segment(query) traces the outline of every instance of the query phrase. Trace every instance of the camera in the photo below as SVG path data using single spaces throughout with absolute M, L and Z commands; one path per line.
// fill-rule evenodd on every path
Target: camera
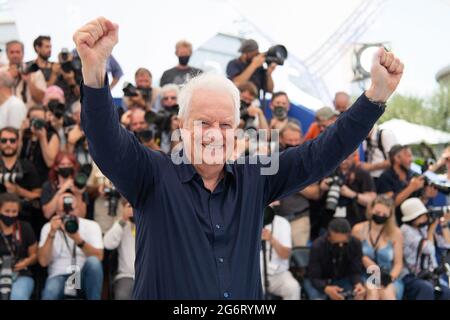
M 329 179 L 328 183 L 330 187 L 327 195 L 326 202 L 326 209 L 334 212 L 336 210 L 340 196 L 340 192 L 341 188 L 344 183 L 344 182 L 340 176 L 337 173 L 327 179 Z
M 105 197 L 107 198 L 108 202 L 108 215 L 111 216 L 116 216 L 117 214 L 117 210 L 119 201 L 121 197 L 120 193 L 118 192 L 114 186 L 110 187 L 112 188 L 106 188 L 104 189 Z
M 285 46 L 281 45 L 276 45 L 271 47 L 270 47 L 268 51 L 266 53 L 266 63 L 269 65 L 274 62 L 278 65 L 283 65 L 288 56 L 288 52 Z
M 46 121 L 44 119 L 34 118 L 32 118 L 30 123 L 32 128 L 33 127 L 36 130 L 40 130 L 46 127 Z
M 355 295 L 353 291 L 351 290 L 347 291 L 345 291 L 340 294 L 344 297 L 345 300 L 354 300 Z
M 423 177 L 424 179 L 424 185 L 427 186 L 432 186 L 438 190 L 440 192 L 446 195 L 450 195 L 450 184 L 443 182 L 436 181 L 432 181 L 428 176 L 419 174 L 414 172 L 413 175 L 413 177 Z
M 433 207 L 429 208 L 429 212 L 428 210 L 429 215 L 433 220 L 442 218 L 444 215 L 450 212 L 450 206 L 442 206 L 440 207 Z
M 70 213 L 73 209 L 73 197 L 71 196 L 66 196 L 63 198 L 63 202 L 64 210 L 65 214 L 62 220 L 63 220 L 64 227 L 67 232 L 71 234 L 77 233 L 79 226 L 77 217 L 70 214 Z
M 74 58 L 71 60 L 69 60 L 69 51 L 67 48 L 63 48 L 59 54 L 60 60 L 61 69 L 66 73 L 73 71 L 76 73 L 80 71 L 81 69 L 81 60 L 78 58 Z
M 257 128 L 256 121 L 255 117 L 250 116 L 248 113 L 248 108 L 250 105 L 241 100 L 240 109 L 240 118 L 245 122 L 244 126 L 244 130 L 248 130 L 252 129 L 256 130 Z
M 48 109 L 53 113 L 56 118 L 60 119 L 64 116 L 65 110 L 65 105 L 61 103 L 57 100 L 50 100 L 47 106 L 48 106 Z
M 287 117 L 287 110 L 285 108 L 281 107 L 277 106 L 279 107 L 275 107 L 273 111 L 273 115 L 276 119 L 281 120 L 285 120 Z
M 14 257 L 7 255 L 1 257 L 1 261 L 0 262 L 1 266 L 0 271 L 0 300 L 9 300 L 10 298 L 12 288 L 13 278 L 13 267 L 14 263 L 13 258 Z
M 92 170 L 92 165 L 88 164 L 84 164 L 86 165 L 82 165 L 80 169 L 76 175 L 74 177 L 74 186 L 81 190 L 82 189 L 86 187 L 88 180 Z
M 151 126 L 155 126 L 157 133 L 166 132 L 170 131 L 171 120 L 173 116 L 178 114 L 179 106 L 175 105 L 168 110 L 168 108 L 165 108 L 157 112 L 149 111 L 145 112 L 145 121 Z
M 16 165 L 13 171 L 12 172 L 8 172 L 3 166 L 2 171 L 1 173 L 0 171 L 0 184 L 4 185 L 7 182 L 14 184 L 20 183 L 22 180 L 24 176 L 21 166 Z
M 37 63 L 36 62 L 32 62 L 32 63 L 26 65 L 25 70 L 22 65 L 18 65 L 18 69 L 22 74 L 26 75 L 39 71 L 40 69 Z
M 135 97 L 139 95 L 139 92 L 145 101 L 150 101 L 152 97 L 152 88 L 138 88 L 128 82 L 125 82 L 123 88 L 123 92 L 125 97 Z

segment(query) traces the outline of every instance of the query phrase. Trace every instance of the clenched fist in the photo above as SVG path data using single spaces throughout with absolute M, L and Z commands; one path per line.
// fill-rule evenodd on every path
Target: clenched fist
M 100 88 L 104 86 L 104 83 L 106 71 L 106 62 L 118 40 L 118 25 L 102 17 L 99 17 L 77 30 L 73 37 L 78 53 L 82 62 L 82 68 L 83 78 L 85 85 L 95 88 Z
M 404 64 L 390 52 L 386 52 L 385 48 L 380 48 L 376 53 L 374 57 L 371 69 L 371 87 L 366 91 L 366 95 L 368 98 L 377 102 L 386 102 L 396 89 L 403 74 Z

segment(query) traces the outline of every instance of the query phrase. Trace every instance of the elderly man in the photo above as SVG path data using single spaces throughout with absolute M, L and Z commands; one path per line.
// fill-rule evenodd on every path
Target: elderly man
M 239 123 L 239 92 L 232 82 L 219 75 L 204 75 L 193 79 L 183 88 L 178 100 L 180 107 L 179 115 L 183 141 L 183 161 L 179 163 L 168 156 L 141 146 L 136 138 L 120 126 L 105 75 L 105 62 L 118 40 L 118 26 L 104 18 L 97 18 L 74 33 L 74 40 L 83 63 L 82 124 L 88 140 L 91 154 L 101 170 L 133 206 L 137 225 L 136 244 L 136 278 L 133 297 L 139 299 L 262 299 L 262 289 L 259 271 L 259 257 L 264 207 L 275 200 L 298 191 L 332 172 L 341 160 L 354 151 L 383 112 L 385 102 L 398 85 L 403 71 L 403 65 L 393 54 L 380 50 L 374 60 L 371 88 L 359 98 L 352 108 L 316 140 L 287 150 L 279 155 L 279 171 L 271 175 L 262 175 L 263 165 L 230 163 L 223 161 L 234 152 L 228 143 L 235 138 L 229 134 Z M 201 148 L 192 148 L 193 143 Z M 222 160 L 215 156 L 222 154 Z

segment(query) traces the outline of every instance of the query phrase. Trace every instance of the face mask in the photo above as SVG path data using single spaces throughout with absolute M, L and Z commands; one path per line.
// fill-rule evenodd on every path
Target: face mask
M 17 217 L 14 217 L 6 216 L 2 214 L 0 216 L 1 221 L 5 224 L 5 226 L 9 227 L 13 225 L 17 220 Z
M 273 112 L 275 117 L 280 120 L 283 120 L 287 118 L 287 112 L 285 108 L 281 106 L 275 106 L 274 108 L 274 112 Z
M 429 225 L 428 221 L 426 222 L 424 222 L 416 226 L 419 228 L 420 229 L 421 229 L 428 226 Z
M 134 216 L 133 216 L 129 218 L 130 222 L 135 223 Z
M 242 100 L 240 101 L 241 107 L 241 109 L 245 109 L 249 107 L 251 104 L 246 102 Z
M 381 225 L 386 223 L 388 219 L 388 217 L 386 216 L 382 216 L 375 214 L 373 214 L 372 217 L 372 219 L 376 224 Z
M 59 168 L 58 173 L 61 177 L 66 178 L 70 177 L 74 173 L 74 169 L 70 167 L 65 167 L 67 168 Z
M 183 66 L 186 66 L 188 63 L 190 59 L 190 56 L 180 56 L 179 59 L 179 64 Z

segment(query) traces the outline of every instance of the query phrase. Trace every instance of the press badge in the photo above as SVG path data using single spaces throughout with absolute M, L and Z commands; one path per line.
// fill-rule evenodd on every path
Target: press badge
M 346 218 L 347 214 L 346 209 L 346 207 L 337 207 L 335 211 L 334 218 Z

